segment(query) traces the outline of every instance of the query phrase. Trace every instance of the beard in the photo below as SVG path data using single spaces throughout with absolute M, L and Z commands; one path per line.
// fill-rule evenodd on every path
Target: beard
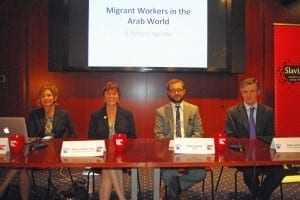
M 174 98 L 168 95 L 169 100 L 174 103 L 178 104 L 182 102 L 184 99 L 184 97 L 176 98 Z

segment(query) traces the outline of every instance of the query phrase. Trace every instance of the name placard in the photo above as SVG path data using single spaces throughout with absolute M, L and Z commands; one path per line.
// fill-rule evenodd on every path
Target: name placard
M 61 157 L 86 157 L 99 156 L 103 156 L 103 155 L 106 150 L 105 141 L 103 140 L 82 140 L 80 141 L 63 141 L 61 151 Z
M 10 151 L 9 147 L 9 143 L 8 138 L 0 138 L 0 154 L 5 154 Z
M 275 150 L 277 152 L 300 152 L 300 137 L 274 137 L 271 144 L 270 148 Z
M 183 154 L 215 154 L 215 150 L 214 139 L 212 138 L 175 138 L 173 144 L 174 142 L 173 150 L 174 148 L 174 153 Z

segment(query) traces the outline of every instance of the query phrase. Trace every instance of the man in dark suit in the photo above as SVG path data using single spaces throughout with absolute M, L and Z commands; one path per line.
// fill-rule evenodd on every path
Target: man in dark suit
M 198 108 L 196 105 L 191 104 L 184 101 L 185 94 L 186 92 L 183 81 L 178 79 L 173 79 L 168 82 L 167 87 L 167 94 L 171 102 L 161 107 L 156 110 L 156 114 L 154 131 L 157 138 L 168 138 L 172 139 L 176 137 L 202 137 L 204 133 L 202 127 L 201 119 Z M 206 169 L 200 169 L 195 168 L 191 169 L 177 169 L 171 168 L 169 169 L 162 169 L 162 177 L 166 184 L 168 189 L 168 199 L 176 199 L 180 197 L 180 192 L 187 190 L 191 186 L 197 182 L 204 179 L 206 175 Z M 180 119 L 177 124 L 176 122 L 177 106 L 178 108 L 178 115 Z M 176 131 L 180 131 L 180 135 L 176 135 Z M 180 124 L 178 129 L 176 128 L 178 123 Z
M 225 121 L 225 131 L 229 137 L 240 137 L 238 138 L 246 137 L 253 139 L 259 136 L 274 136 L 274 128 L 273 109 L 268 106 L 258 103 L 257 100 L 260 93 L 259 83 L 256 79 L 252 78 L 247 78 L 241 82 L 240 87 L 240 93 L 244 101 L 228 109 Z M 266 166 L 264 167 L 241 167 L 240 169 L 243 173 L 244 181 L 251 192 L 253 199 L 269 199 L 273 191 L 280 185 L 281 181 L 285 174 L 283 166 Z M 264 181 L 260 183 L 259 178 L 261 174 L 265 175 Z M 253 122 L 254 125 L 252 129 L 250 124 Z M 251 109 L 253 114 L 251 117 Z

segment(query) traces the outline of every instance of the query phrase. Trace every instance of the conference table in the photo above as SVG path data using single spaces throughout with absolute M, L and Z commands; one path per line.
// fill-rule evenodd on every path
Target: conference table
M 138 199 L 138 175 L 137 168 L 142 168 L 147 166 L 146 154 L 145 141 L 144 139 L 128 139 L 126 149 L 124 153 L 119 153 L 115 151 L 114 146 L 112 139 L 106 139 L 105 141 L 107 150 L 102 157 L 62 157 L 60 156 L 63 139 L 53 139 L 47 142 L 48 146 L 43 149 L 35 151 L 30 151 L 30 145 L 26 145 L 24 148 L 23 153 L 17 154 L 9 153 L 0 156 L 0 166 L 3 167 L 35 168 L 83 168 L 87 167 L 98 168 L 131 168 L 131 199 Z
M 266 143 L 258 139 L 236 138 L 227 138 L 226 146 L 224 150 L 217 151 L 216 149 L 215 154 L 174 154 L 173 150 L 169 148 L 169 139 L 147 139 L 147 144 L 146 148 L 147 156 L 147 167 L 151 167 L 154 171 L 153 176 L 154 187 L 153 185 L 153 199 L 159 199 L 160 195 L 160 168 L 184 168 L 186 167 L 191 168 L 204 167 L 202 168 L 218 167 L 255 166 L 262 166 L 281 165 L 288 164 L 286 165 L 300 164 L 300 153 L 277 153 L 273 150 L 271 150 L 269 144 Z M 231 145 L 239 145 L 243 148 L 243 152 L 233 150 L 228 147 Z
M 0 155 L 0 167 L 41 168 L 58 168 L 62 167 L 69 168 L 83 168 L 87 167 L 104 168 L 131 168 L 131 195 L 132 199 L 137 199 L 138 188 L 137 186 L 138 174 L 137 172 L 138 168 L 153 168 L 153 199 L 159 199 L 160 183 L 160 168 L 183 168 L 187 167 L 191 168 L 204 167 L 218 167 L 223 166 L 227 167 L 240 166 L 258 166 L 279 165 L 288 164 L 286 165 L 300 164 L 300 153 L 277 153 L 270 149 L 269 145 L 257 139 L 252 140 L 244 138 L 228 138 L 225 149 L 221 151 L 216 150 L 215 154 L 174 154 L 173 150 L 169 148 L 170 139 L 142 138 L 128 139 L 126 148 L 124 153 L 119 153 L 115 151 L 112 139 L 105 140 L 107 150 L 102 157 L 61 157 L 60 155 L 63 139 L 57 139 L 49 140 L 47 148 L 35 151 L 30 151 L 30 146 L 26 145 L 23 153 L 19 154 L 8 153 L 4 155 Z M 239 144 L 244 148 L 244 152 L 234 151 L 227 146 Z

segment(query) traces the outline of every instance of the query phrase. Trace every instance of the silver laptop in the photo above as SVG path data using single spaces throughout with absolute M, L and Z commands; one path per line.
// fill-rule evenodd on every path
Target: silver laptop
M 8 137 L 9 134 L 19 133 L 24 135 L 25 139 L 25 143 L 30 143 L 36 140 L 35 139 L 35 138 L 28 137 L 26 122 L 24 117 L 0 117 L 0 136 L 3 137 Z

